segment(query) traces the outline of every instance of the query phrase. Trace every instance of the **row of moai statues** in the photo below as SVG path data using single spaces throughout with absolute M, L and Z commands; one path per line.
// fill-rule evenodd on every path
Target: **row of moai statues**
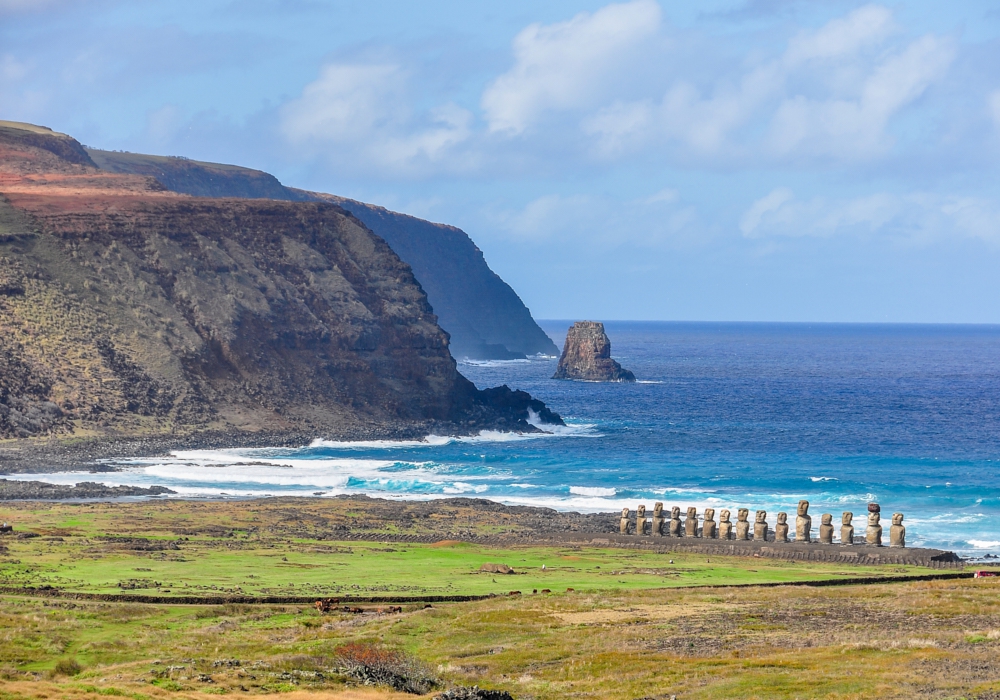
M 679 537 L 699 537 L 712 539 L 768 541 L 770 531 L 766 511 L 757 510 L 751 536 L 748 508 L 738 508 L 736 523 L 730 522 L 731 512 L 725 509 L 721 510 L 719 522 L 715 522 L 715 509 L 706 507 L 700 529 L 697 508 L 688 507 L 683 523 L 680 516 L 681 508 L 672 507 L 669 519 L 665 516 L 662 502 L 657 502 L 654 507 L 651 521 L 647 520 L 645 504 L 637 507 L 633 530 L 629 508 L 623 508 L 620 523 L 620 534 L 628 534 Z M 812 517 L 808 514 L 809 502 L 802 499 L 798 505 L 795 526 L 795 542 L 812 542 Z M 880 505 L 871 502 L 868 506 L 868 524 L 865 536 L 866 545 L 882 546 L 883 529 L 880 523 Z M 893 513 L 890 531 L 890 547 L 905 547 L 905 530 L 902 513 Z M 854 545 L 853 512 L 843 512 L 839 543 L 847 545 Z M 834 544 L 833 514 L 822 514 L 818 542 L 824 544 Z M 775 542 L 790 542 L 787 514 L 779 511 L 773 533 Z

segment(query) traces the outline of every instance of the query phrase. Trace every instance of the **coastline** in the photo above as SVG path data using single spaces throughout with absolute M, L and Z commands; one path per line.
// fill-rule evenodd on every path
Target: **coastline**
M 286 512 L 290 508 L 299 513 L 312 513 L 312 536 L 324 541 L 402 543 L 432 545 L 443 542 L 463 542 L 488 547 L 612 548 L 666 554 L 725 556 L 834 563 L 852 566 L 878 566 L 895 565 L 945 569 L 962 568 L 965 562 L 956 553 L 935 548 L 874 546 L 855 541 L 853 545 L 796 542 L 778 543 L 771 537 L 762 541 L 680 536 L 623 535 L 618 533 L 619 514 L 570 512 L 535 506 L 507 505 L 482 498 L 457 497 L 419 501 L 399 501 L 354 494 L 323 498 L 277 497 L 253 499 L 255 511 L 276 509 Z M 130 498 L 129 513 L 140 501 L 159 512 L 180 512 L 207 507 L 213 512 L 227 512 L 234 499 L 163 498 L 155 495 L 151 498 Z M 29 497 L 3 500 L 10 521 L 17 523 L 16 513 L 37 508 L 41 501 Z M 109 492 L 109 497 L 47 501 L 49 508 L 78 505 L 114 498 Z
M 423 422 L 408 424 L 373 424 L 365 427 L 355 426 L 339 430 L 205 431 L 180 435 L 176 434 L 126 436 L 62 437 L 12 439 L 0 441 L 0 476 L 19 474 L 40 474 L 75 471 L 88 471 L 92 473 L 106 473 L 120 471 L 118 467 L 99 464 L 100 460 L 153 458 L 165 456 L 172 450 L 205 450 L 304 447 L 318 439 L 344 442 L 421 440 L 431 435 L 456 436 L 472 436 L 492 427 L 483 425 L 467 426 L 442 422 Z M 536 428 L 530 431 L 508 431 L 517 434 L 527 434 L 540 431 Z

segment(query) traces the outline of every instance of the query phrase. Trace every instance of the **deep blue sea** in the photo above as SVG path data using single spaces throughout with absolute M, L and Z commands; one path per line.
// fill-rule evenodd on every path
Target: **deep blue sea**
M 421 443 L 336 443 L 320 441 L 299 449 L 176 452 L 171 458 L 124 463 L 121 473 L 51 475 L 51 481 L 103 480 L 108 483 L 163 484 L 185 496 L 328 495 L 353 492 L 402 499 L 466 495 L 567 510 L 606 511 L 663 501 L 667 506 L 766 509 L 772 524 L 777 511 L 793 512 L 799 499 L 808 499 L 817 525 L 820 513 L 853 511 L 860 534 L 868 501 L 881 503 L 886 533 L 891 512 L 904 512 L 908 544 L 939 547 L 977 555 L 1000 551 L 1000 326 L 607 322 L 613 355 L 641 381 L 631 385 L 552 381 L 556 357 L 504 362 L 462 362 L 459 369 L 480 387 L 505 384 L 528 391 L 565 417 L 568 427 L 543 436 L 518 436 L 490 433 L 463 439 L 432 437 Z M 561 347 L 569 321 L 549 321 L 541 324 Z

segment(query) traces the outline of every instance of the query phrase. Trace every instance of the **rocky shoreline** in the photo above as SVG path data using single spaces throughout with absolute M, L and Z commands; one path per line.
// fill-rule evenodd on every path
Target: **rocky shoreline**
M 0 501 L 23 500 L 59 500 L 155 496 L 177 493 L 163 486 L 140 487 L 130 486 L 117 486 L 111 487 L 103 484 L 91 482 L 81 482 L 73 486 L 52 484 L 36 481 L 23 481 L 0 479 Z
M 185 434 L 81 438 L 37 438 L 0 441 L 0 475 L 81 471 L 100 473 L 119 471 L 117 467 L 101 463 L 108 460 L 165 456 L 175 450 L 210 449 L 226 449 L 307 446 L 318 438 L 345 442 L 379 440 L 419 440 L 431 435 L 474 435 L 485 429 L 504 429 L 492 423 L 460 425 L 455 423 L 427 421 L 392 425 L 376 423 L 365 426 L 349 426 L 336 432 L 326 429 L 319 431 L 289 430 L 273 431 L 208 431 Z M 482 393 L 496 392 L 509 403 L 511 397 L 523 392 L 503 394 L 498 387 Z M 526 423 L 515 432 L 536 432 L 541 430 Z M 507 411 L 524 409 L 520 401 L 512 401 L 518 406 L 502 408 Z M 535 403 L 544 408 L 544 403 L 531 401 L 529 397 L 527 406 Z

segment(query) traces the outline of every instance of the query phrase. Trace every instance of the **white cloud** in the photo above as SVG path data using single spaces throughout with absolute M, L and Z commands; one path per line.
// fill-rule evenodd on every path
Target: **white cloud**
M 369 135 L 381 125 L 400 120 L 399 109 L 404 108 L 395 98 L 402 92 L 403 78 L 401 70 L 395 65 L 352 65 L 334 64 L 323 67 L 318 78 L 306 86 L 299 98 L 287 104 L 282 111 L 282 128 L 287 138 L 294 142 L 313 140 L 326 141 L 346 141 Z
M 481 103 L 490 131 L 511 134 L 522 134 L 543 112 L 590 106 L 600 99 L 609 79 L 626 63 L 625 58 L 635 50 L 636 46 L 657 32 L 660 21 L 660 6 L 653 0 L 636 0 L 630 3 L 609 5 L 592 14 L 581 13 L 568 21 L 551 25 L 531 24 L 514 38 L 514 66 L 491 83 L 483 93 Z
M 625 103 L 619 101 L 600 110 L 595 114 L 584 119 L 582 125 L 585 134 L 596 138 L 596 148 L 599 155 L 606 157 L 614 157 L 633 150 L 642 144 L 643 136 L 649 132 L 658 116 L 656 107 L 649 101 Z
M 966 235 L 994 242 L 1000 242 L 1000 205 L 995 201 L 965 196 L 953 196 L 945 198 L 944 202 L 940 205 L 941 213 L 954 222 L 956 230 Z
M 417 114 L 410 93 L 410 76 L 396 64 L 331 64 L 323 67 L 318 78 L 304 88 L 300 97 L 284 105 L 280 113 L 282 134 L 291 144 L 308 150 L 318 148 L 334 162 L 353 162 L 357 167 L 379 169 L 406 176 L 421 173 L 428 163 L 441 163 L 452 148 L 468 139 L 471 133 L 472 113 L 450 102 Z M 448 167 L 458 167 L 463 157 L 457 156 Z
M 185 116 L 182 110 L 176 105 L 168 104 L 148 113 L 146 123 L 146 135 L 157 146 L 169 145 L 171 140 L 183 126 L 185 121 Z
M 790 41 L 783 60 L 788 64 L 795 65 L 814 59 L 828 60 L 854 55 L 861 50 L 885 40 L 894 28 L 891 11 L 884 7 L 873 5 L 867 5 L 851 12 L 844 17 L 832 20 L 815 32 L 802 31 Z
M 670 188 L 666 188 L 657 192 L 643 200 L 646 204 L 669 203 L 673 203 L 679 201 L 680 194 L 677 189 Z
M 1000 90 L 999 90 L 992 93 L 988 98 L 988 109 L 997 127 L 1000 128 Z
M 778 211 L 783 205 L 792 200 L 794 195 L 790 189 L 782 187 L 774 190 L 764 197 L 754 202 L 741 218 L 740 223 L 740 228 L 744 235 L 753 235 L 759 227 L 764 216 Z
M 675 246 L 706 237 L 704 225 L 700 225 L 695 208 L 682 201 L 677 189 L 667 188 L 645 197 L 624 201 L 605 196 L 586 194 L 567 195 L 549 194 L 534 199 L 519 210 L 498 212 L 493 217 L 497 226 L 512 238 L 535 243 L 552 242 L 575 246 L 583 245 L 605 250 L 624 245 L 646 248 L 658 248 L 668 244 Z
M 784 52 L 774 59 L 751 62 L 737 73 L 718 71 L 710 88 L 700 87 L 682 74 L 658 100 L 654 97 L 606 104 L 581 120 L 582 132 L 593 139 L 595 153 L 606 159 L 674 143 L 695 157 L 727 161 L 796 159 L 805 156 L 845 160 L 868 159 L 886 152 L 893 143 L 887 131 L 891 118 L 923 95 L 931 84 L 942 79 L 957 51 L 951 40 L 929 34 L 895 49 L 887 43 L 896 31 L 891 11 L 883 7 L 868 4 L 813 31 L 801 31 L 790 39 Z M 691 56 L 673 55 L 673 62 L 691 61 Z
M 799 201 L 789 188 L 778 188 L 752 204 L 740 219 L 740 229 L 747 238 L 826 237 L 848 235 L 881 235 L 914 242 L 924 242 L 933 238 L 964 237 L 1000 243 L 1000 203 L 988 199 L 959 195 L 946 195 L 928 192 L 912 192 L 904 194 L 878 193 L 855 198 L 832 200 L 822 197 Z
M 875 67 L 864 81 L 854 99 L 835 98 L 822 100 L 809 99 L 802 95 L 796 95 L 782 101 L 773 117 L 768 142 L 776 154 L 783 156 L 810 154 L 830 156 L 839 159 L 866 159 L 888 150 L 893 141 L 885 131 L 890 118 L 923 94 L 930 85 L 943 76 L 955 56 L 952 42 L 932 36 L 926 36 L 913 42 L 902 52 L 886 59 Z
M 786 45 L 769 53 L 766 43 L 730 51 L 726 39 L 663 26 L 659 4 L 654 0 L 635 0 L 576 15 L 563 23 L 527 25 L 512 41 L 512 67 L 488 83 L 479 97 L 481 122 L 467 107 L 419 90 L 424 80 L 416 61 L 335 62 L 322 67 L 316 79 L 280 109 L 280 134 L 303 155 L 315 155 L 336 167 L 349 163 L 360 170 L 410 178 L 442 173 L 505 172 L 513 174 L 573 164 L 641 157 L 682 164 L 737 168 L 750 164 L 865 162 L 884 157 L 894 146 L 893 120 L 947 73 L 958 47 L 952 39 L 931 34 L 907 39 L 887 7 L 867 4 L 814 28 L 789 32 Z
M 62 4 L 67 0 L 0 0 L 0 14 L 27 12 L 37 12 L 58 4 Z
M 0 57 L 0 80 L 13 82 L 23 79 L 27 74 L 28 70 L 27 66 L 22 62 L 17 60 L 14 56 L 8 54 Z
M 521 211 L 505 213 L 502 217 L 504 221 L 504 227 L 512 236 L 538 240 L 559 236 L 565 232 L 575 229 L 586 222 L 592 210 L 592 197 L 583 195 L 565 196 L 552 194 L 539 197 L 528 203 Z

